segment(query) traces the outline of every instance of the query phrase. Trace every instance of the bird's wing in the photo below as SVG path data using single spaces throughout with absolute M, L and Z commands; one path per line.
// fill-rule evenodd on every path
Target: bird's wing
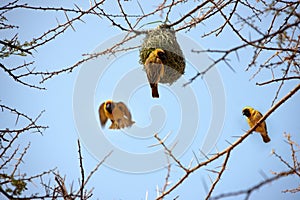
M 250 111 L 251 115 L 251 119 L 254 124 L 255 124 L 259 121 L 262 116 L 260 112 L 254 109 L 253 109 Z
M 144 64 L 147 75 L 147 76 L 149 83 L 158 83 L 161 77 L 163 76 L 164 68 L 162 60 L 158 57 L 157 52 L 155 50 L 151 52 L 145 62 L 145 64 Z
M 108 118 L 105 113 L 104 108 L 105 103 L 102 103 L 99 108 L 98 113 L 99 111 L 99 117 L 102 128 L 103 127 L 107 121 Z
M 255 125 L 263 116 L 259 111 L 255 110 L 255 112 L 253 116 L 253 125 Z M 265 121 L 261 122 L 261 123 L 256 130 L 259 132 L 263 132 L 267 133 L 267 129 Z
M 267 126 L 265 122 L 264 123 L 264 127 L 266 132 L 269 132 L 267 130 Z
M 147 75 L 147 76 L 149 83 L 158 83 L 162 75 L 160 74 L 162 74 L 163 64 L 155 63 L 150 63 L 145 66 L 145 67 Z
M 267 133 L 267 127 L 265 122 L 264 120 L 261 124 L 261 125 L 265 130 Z M 258 113 L 257 116 L 258 120 L 257 121 L 261 119 L 263 116 L 259 111 L 256 112 Z
M 126 105 L 122 102 L 118 102 L 117 105 L 118 108 L 122 111 L 123 115 L 124 116 L 131 121 L 131 114 L 129 110 Z

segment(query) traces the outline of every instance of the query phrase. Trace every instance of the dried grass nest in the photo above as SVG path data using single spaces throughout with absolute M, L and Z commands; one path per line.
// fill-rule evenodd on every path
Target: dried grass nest
M 185 59 L 182 51 L 176 39 L 175 31 L 169 28 L 167 28 L 161 25 L 154 29 L 149 30 L 142 44 L 140 51 L 140 62 L 143 66 L 150 52 L 157 48 L 160 48 L 164 50 L 167 58 L 164 62 L 165 69 L 164 76 L 160 79 L 160 83 L 169 83 L 170 85 L 180 78 L 183 73 L 184 75 L 185 65 Z

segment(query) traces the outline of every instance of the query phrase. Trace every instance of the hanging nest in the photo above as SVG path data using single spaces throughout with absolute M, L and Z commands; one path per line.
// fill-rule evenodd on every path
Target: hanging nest
M 167 83 L 171 84 L 178 80 L 184 72 L 185 68 L 185 59 L 181 49 L 176 39 L 175 31 L 169 28 L 167 28 L 163 25 L 161 25 L 156 28 L 152 30 L 148 31 L 148 32 L 144 40 L 140 50 L 140 62 L 143 66 L 150 52 L 157 48 L 163 49 L 165 52 L 167 58 L 164 62 L 164 76 L 160 79 L 160 83 Z

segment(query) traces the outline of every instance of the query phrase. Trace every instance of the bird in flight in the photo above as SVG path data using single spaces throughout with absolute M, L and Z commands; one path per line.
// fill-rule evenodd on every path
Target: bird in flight
M 130 112 L 126 105 L 122 102 L 114 102 L 111 100 L 107 100 L 101 104 L 98 111 L 99 113 L 100 122 L 102 127 L 104 127 L 108 119 L 110 119 L 112 123 L 109 128 L 110 129 L 120 129 L 132 126 L 132 125 L 136 122 L 132 121 L 132 117 Z

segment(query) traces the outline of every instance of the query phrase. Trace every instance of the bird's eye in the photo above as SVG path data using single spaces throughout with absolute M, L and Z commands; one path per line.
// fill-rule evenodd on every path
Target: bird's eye
M 248 109 L 244 109 L 243 111 L 243 115 L 247 116 L 245 117 L 250 117 L 251 115 L 250 110 Z
M 164 52 L 159 52 L 157 53 L 158 57 L 162 60 L 165 60 L 166 58 L 166 56 Z
M 111 102 L 107 102 L 109 103 L 106 103 L 106 110 L 110 113 L 112 113 L 113 107 Z

